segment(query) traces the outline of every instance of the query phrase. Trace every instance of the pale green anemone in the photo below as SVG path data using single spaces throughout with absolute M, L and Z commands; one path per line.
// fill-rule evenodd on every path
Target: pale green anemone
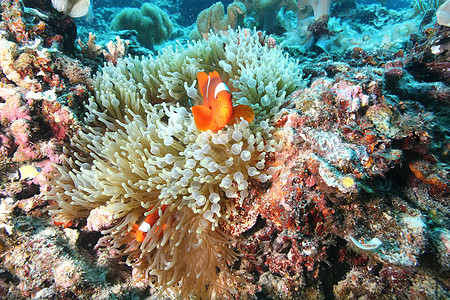
M 301 81 L 296 62 L 284 55 L 280 49 L 266 47 L 263 35 L 247 30 L 229 31 L 228 36 L 211 35 L 208 41 L 195 42 L 184 49 L 167 48 L 155 58 L 126 58 L 113 65 L 106 65 L 94 78 L 94 96 L 90 98 L 84 124 L 66 151 L 67 157 L 63 165 L 58 167 L 52 183 L 53 188 L 47 197 L 59 203 L 50 211 L 59 220 L 86 218 L 94 208 L 101 208 L 113 213 L 117 223 L 105 232 L 101 244 L 106 249 L 113 249 L 119 255 L 128 255 L 127 263 L 138 270 L 136 279 L 149 278 L 162 290 L 186 299 L 189 295 L 207 299 L 215 295 L 228 296 L 231 290 L 226 283 L 230 275 L 229 265 L 236 256 L 230 247 L 232 239 L 221 224 L 228 224 L 237 218 L 237 209 L 248 196 L 251 186 L 259 181 L 267 182 L 278 169 L 267 165 L 267 157 L 279 149 L 279 145 L 272 137 L 272 118 L 290 93 L 300 86 Z M 257 116 L 251 124 L 244 121 L 215 132 L 201 132 L 196 127 L 188 103 L 201 100 L 196 87 L 196 72 L 217 70 L 232 91 L 235 103 L 251 105 Z M 159 211 L 159 220 L 148 232 L 144 241 L 140 244 L 134 239 L 135 224 L 140 224 L 147 214 Z M 166 211 L 160 208 L 167 204 Z

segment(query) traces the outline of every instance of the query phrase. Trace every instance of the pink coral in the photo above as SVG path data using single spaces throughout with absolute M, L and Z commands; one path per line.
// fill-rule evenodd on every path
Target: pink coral
M 58 288 L 62 289 L 66 289 L 73 288 L 81 282 L 82 273 L 75 266 L 73 261 L 69 260 L 63 260 L 54 270 L 55 283 Z
M 9 135 L 3 134 L 0 133 L 0 157 L 4 158 L 7 157 L 12 154 L 13 148 L 13 141 Z
M 16 145 L 21 146 L 19 145 L 25 146 L 27 145 L 29 141 L 30 131 L 29 121 L 25 119 L 17 119 L 11 123 L 10 128 L 11 132 L 14 137 Z
M 0 96 L 5 102 L 0 104 L 0 121 L 4 126 L 8 126 L 8 124 L 18 119 L 31 120 L 29 113 L 29 108 L 25 105 L 21 99 L 20 93 L 16 92 L 10 88 L 0 88 Z
M 73 127 L 74 119 L 73 115 L 67 107 L 63 106 L 59 103 L 54 101 L 43 100 L 42 105 L 42 114 L 45 120 L 50 126 L 54 137 L 59 140 L 63 140 L 68 137 L 71 129 Z
M 87 219 L 87 228 L 92 231 L 102 231 L 110 228 L 114 226 L 117 222 L 114 217 L 114 214 L 101 207 L 93 209 L 90 213 Z

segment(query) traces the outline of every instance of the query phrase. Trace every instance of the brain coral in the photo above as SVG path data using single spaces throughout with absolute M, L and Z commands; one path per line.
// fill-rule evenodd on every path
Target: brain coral
M 203 40 L 179 49 L 167 48 L 155 58 L 126 58 L 113 65 L 106 65 L 94 80 L 95 95 L 90 98 L 83 126 L 64 152 L 68 155 L 63 165 L 57 167 L 48 198 L 58 203 L 50 209 L 56 220 L 64 221 L 88 217 L 93 209 L 100 208 L 114 214 L 116 221 L 106 232 L 100 243 L 103 248 L 127 257 L 127 263 L 137 270 L 135 279 L 149 278 L 161 291 L 169 291 L 180 297 L 210 298 L 216 295 L 225 297 L 231 294 L 227 279 L 231 278 L 229 266 L 235 258 L 231 245 L 233 239 L 224 229 L 223 224 L 229 223 L 242 201 L 248 196 L 252 180 L 266 182 L 278 168 L 267 166 L 267 156 L 280 147 L 271 136 L 271 120 L 289 94 L 301 84 L 296 62 L 284 55 L 279 49 L 267 47 L 262 35 L 245 30 L 229 31 L 228 36 L 212 35 L 208 41 Z M 196 127 L 188 105 L 201 100 L 196 88 L 196 75 L 198 71 L 208 71 L 217 70 L 233 92 L 234 102 L 251 105 L 257 114 L 256 120 L 249 125 L 245 120 L 216 132 L 201 132 Z M 136 224 L 141 224 L 146 216 L 158 212 L 158 219 L 148 232 L 143 242 L 135 240 Z

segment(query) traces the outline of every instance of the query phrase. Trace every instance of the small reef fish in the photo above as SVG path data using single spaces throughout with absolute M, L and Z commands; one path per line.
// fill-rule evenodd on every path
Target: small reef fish
M 27 165 L 23 166 L 18 169 L 18 174 L 19 180 L 30 180 L 37 176 L 41 171 L 41 168 L 30 165 Z
M 350 240 L 359 248 L 363 250 L 373 250 L 379 247 L 382 243 L 377 237 L 376 239 L 376 237 L 367 242 L 360 242 L 353 237 L 354 236 L 349 236 Z
M 140 242 L 144 241 L 145 238 L 147 233 L 151 228 L 157 221 L 159 218 L 158 210 L 151 214 L 150 213 L 138 228 L 138 224 L 133 225 L 135 230 L 136 228 L 136 239 L 139 243 Z M 163 214 L 167 207 L 167 205 L 163 205 L 161 208 Z M 163 224 L 163 230 L 166 226 L 166 224 Z M 154 209 L 151 206 L 149 210 Z M 162 233 L 163 232 L 161 232 L 160 237 Z
M 215 71 L 210 72 L 208 76 L 205 72 L 198 72 L 197 75 L 200 92 L 203 98 L 203 104 L 194 106 L 192 108 L 192 112 L 194 116 L 194 120 L 196 125 L 199 130 L 204 131 L 211 130 L 215 132 L 223 128 L 228 124 L 232 125 L 241 119 L 241 117 L 250 123 L 254 118 L 254 111 L 250 106 L 241 104 L 233 107 L 231 99 L 231 94 L 226 84 L 221 79 L 219 74 Z

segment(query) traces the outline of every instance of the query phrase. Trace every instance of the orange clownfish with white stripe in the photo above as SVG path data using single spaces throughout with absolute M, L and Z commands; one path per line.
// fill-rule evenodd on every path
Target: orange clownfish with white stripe
M 254 118 L 254 111 L 250 106 L 241 104 L 233 107 L 231 99 L 231 94 L 226 84 L 221 79 L 219 74 L 215 71 L 208 74 L 204 72 L 198 72 L 197 75 L 200 92 L 203 98 L 203 104 L 194 106 L 192 108 L 192 112 L 194 116 L 194 120 L 196 125 L 199 130 L 204 131 L 211 130 L 215 132 L 223 128 L 228 124 L 232 125 L 238 122 L 241 117 L 250 123 Z
M 140 226 L 137 224 L 134 225 L 134 230 L 136 230 L 136 241 L 141 242 L 143 242 L 148 232 L 152 227 L 158 220 L 159 219 L 159 215 L 158 210 L 151 214 L 147 215 L 146 219 L 142 222 Z M 166 209 L 168 205 L 162 205 L 161 208 L 163 214 Z M 163 231 L 166 226 L 166 224 L 164 224 L 162 230 L 163 228 Z M 154 207 L 150 207 L 150 209 L 148 210 L 150 210 Z M 163 232 L 161 232 L 160 237 L 162 233 Z

